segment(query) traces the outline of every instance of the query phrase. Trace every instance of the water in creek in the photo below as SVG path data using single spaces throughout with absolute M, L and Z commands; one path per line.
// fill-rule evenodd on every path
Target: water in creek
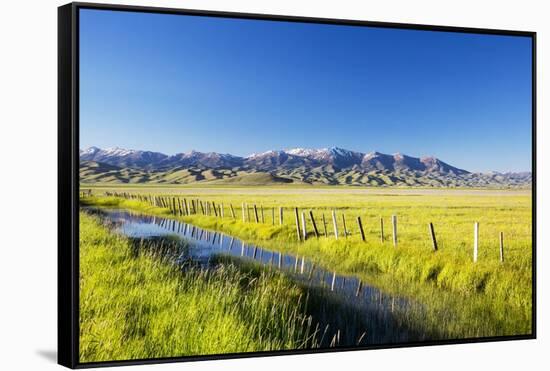
M 321 346 L 344 346 L 390 344 L 414 342 L 425 340 L 430 337 L 420 329 L 414 327 L 403 318 L 413 318 L 409 314 L 413 312 L 415 318 L 422 318 L 423 308 L 419 303 L 386 294 L 378 289 L 353 277 L 340 275 L 326 270 L 302 257 L 282 253 L 246 243 L 239 239 L 219 232 L 206 230 L 190 224 L 164 217 L 144 215 L 126 210 L 101 208 L 87 210 L 92 213 L 97 214 L 107 223 L 114 227 L 115 231 L 129 237 L 139 239 L 177 237 L 187 242 L 185 251 L 176 258 L 174 263 L 183 265 L 191 261 L 205 267 L 218 263 L 220 256 L 233 257 L 279 270 L 309 291 L 309 305 L 313 319 L 325 332 Z

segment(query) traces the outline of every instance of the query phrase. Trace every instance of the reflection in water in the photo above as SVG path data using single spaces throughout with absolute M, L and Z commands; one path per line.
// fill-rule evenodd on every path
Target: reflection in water
M 376 288 L 354 277 L 340 275 L 326 270 L 301 256 L 296 256 L 269 250 L 253 245 L 219 232 L 206 230 L 190 224 L 167 218 L 139 214 L 117 209 L 88 209 L 89 212 L 96 213 L 106 222 L 112 225 L 117 232 L 136 239 L 177 238 L 187 241 L 186 247 L 170 258 L 183 267 L 191 262 L 205 268 L 215 265 L 221 260 L 234 258 L 257 263 L 282 272 L 308 291 L 308 310 L 318 324 L 323 334 L 322 346 L 349 346 L 371 344 L 385 344 L 418 341 L 435 338 L 418 330 L 414 331 L 399 320 L 399 314 L 415 313 L 415 317 L 422 316 L 424 312 L 423 308 L 419 303 L 388 295 Z

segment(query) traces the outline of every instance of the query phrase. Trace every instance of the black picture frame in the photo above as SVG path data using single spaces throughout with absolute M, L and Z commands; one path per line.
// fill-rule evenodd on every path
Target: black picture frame
M 75 2 L 58 8 L 58 363 L 69 368 L 79 368 L 160 363 L 285 355 L 387 348 L 393 348 L 516 340 L 535 339 L 536 333 L 536 178 L 536 32 L 411 24 L 291 16 L 164 8 L 139 6 L 117 5 Z M 532 40 L 532 234 L 533 253 L 532 258 L 532 333 L 527 335 L 456 339 L 437 341 L 427 341 L 412 343 L 399 343 L 388 345 L 360 346 L 346 348 L 342 347 L 327 349 L 289 350 L 149 359 L 141 359 L 87 363 L 79 363 L 79 219 L 78 215 L 79 201 L 79 9 L 88 9 L 190 15 L 213 17 L 325 24 L 390 28 L 482 34 L 512 35 L 528 37 Z

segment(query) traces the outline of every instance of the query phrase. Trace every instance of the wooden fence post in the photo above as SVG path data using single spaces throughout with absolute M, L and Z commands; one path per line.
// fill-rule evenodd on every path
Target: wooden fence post
M 279 207 L 279 223 L 282 227 L 283 223 L 283 207 Z
M 342 217 L 343 223 L 344 235 L 347 239 L 348 233 L 348 232 L 345 219 L 345 215 L 343 212 Z
M 306 213 L 302 212 L 301 213 L 302 230 L 303 240 L 306 240 L 307 238 L 307 228 L 306 223 L 305 214 Z
M 184 209 L 187 216 L 191 215 L 190 210 L 187 199 L 185 198 L 184 197 L 183 203 Z
M 380 217 L 380 235 L 381 243 L 383 244 L 385 239 L 384 234 L 384 224 L 383 219 L 384 218 Z
M 253 207 L 255 218 L 255 222 L 258 223 L 259 223 L 258 213 L 257 208 L 255 203 L 253 206 Z
M 260 212 L 261 218 L 261 222 L 262 224 L 265 223 L 264 214 L 264 210 L 262 205 L 260 205 L 260 209 L 261 213 Z
M 322 213 L 322 219 L 324 231 L 324 236 L 326 237 L 328 236 L 327 231 L 326 221 L 324 213 Z
M 246 222 L 246 218 L 245 203 L 242 203 L 242 216 L 243 222 Z
M 333 224 L 334 234 L 336 241 L 338 238 L 338 229 L 337 224 L 336 215 L 334 210 L 332 210 L 332 216 Z
M 429 226 L 429 228 L 431 240 L 432 242 L 433 250 L 436 251 L 438 250 L 437 242 L 434 230 L 433 224 L 430 221 Z
M 504 249 L 503 236 L 503 232 L 500 232 L 499 236 L 500 248 L 500 262 L 504 262 Z
M 397 247 L 398 238 L 397 235 L 397 219 L 396 215 L 392 215 L 391 219 L 392 221 L 392 225 L 393 243 L 394 247 Z
M 236 219 L 235 212 L 233 207 L 231 203 L 230 204 L 230 211 L 233 219 Z
M 211 205 L 212 203 L 212 208 L 214 212 L 215 217 L 218 217 L 218 213 L 217 208 L 214 202 L 212 200 Z
M 298 208 L 295 208 L 295 215 L 296 229 L 297 233 L 298 241 L 301 241 L 301 234 L 299 222 L 299 217 Z
M 310 210 L 309 213 L 311 220 L 315 235 L 318 239 L 319 235 L 319 233 L 316 224 L 313 214 L 312 210 Z
M 474 263 L 477 262 L 478 256 L 478 252 L 479 232 L 479 224 L 480 223 L 476 222 L 474 224 L 474 244 L 473 259 Z
M 224 207 L 222 202 L 219 206 L 220 210 L 219 209 L 220 213 L 220 216 L 223 220 L 224 216 Z
M 273 207 L 271 208 L 272 214 L 272 224 L 274 227 L 275 223 L 275 208 Z
M 361 220 L 360 216 L 358 216 L 357 219 L 357 221 L 359 229 L 361 236 L 362 241 L 364 242 L 365 240 L 365 236 Z

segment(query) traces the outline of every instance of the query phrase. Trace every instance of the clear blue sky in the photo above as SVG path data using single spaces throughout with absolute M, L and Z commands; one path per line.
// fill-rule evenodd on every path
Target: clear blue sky
M 151 150 L 171 154 L 196 150 L 247 155 L 254 152 L 295 147 L 315 148 L 336 146 L 361 151 L 400 152 L 414 156 L 433 155 L 453 165 L 472 171 L 523 171 L 531 168 L 531 40 L 525 37 L 485 35 L 217 18 L 94 10 L 80 10 L 80 106 L 81 148 L 92 146 Z

